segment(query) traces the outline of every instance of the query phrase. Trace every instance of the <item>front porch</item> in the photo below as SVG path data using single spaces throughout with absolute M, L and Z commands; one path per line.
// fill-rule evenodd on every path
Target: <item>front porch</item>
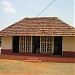
M 56 36 L 57 37 L 49 36 L 41 36 L 43 37 L 39 36 L 31 36 L 33 37 L 29 36 L 20 36 L 22 37 L 18 36 L 6 36 L 8 37 L 5 36 L 3 37 L 2 38 L 1 53 L 2 54 L 14 55 L 12 54 L 21 55 L 25 55 L 23 56 L 28 55 L 26 56 L 30 55 L 32 56 L 35 55 L 41 56 L 40 55 L 52 57 L 50 56 L 61 56 L 64 57 L 62 56 L 71 57 L 75 57 L 74 46 L 74 40 L 75 38 L 74 37 L 70 37 Z M 40 42 L 39 40 L 40 38 Z M 40 48 L 39 46 L 40 44 Z M 37 38 L 39 39 L 36 39 Z M 36 41 L 37 40 L 39 41 Z
M 15 60 L 21 60 L 26 62 L 26 60 L 30 58 L 33 59 L 38 59 L 42 61 L 40 62 L 55 62 L 68 63 L 75 63 L 74 56 L 70 56 L 62 55 L 64 56 L 57 55 L 53 55 L 47 54 L 49 55 L 45 54 L 29 54 L 25 53 L 27 54 L 23 53 L 25 54 L 21 53 L 14 53 L 10 54 L 2 54 L 0 55 L 0 59 L 4 59 Z M 37 62 L 36 60 L 35 62 Z
M 62 55 L 62 37 L 60 36 L 52 37 L 54 36 L 13 36 L 13 43 L 12 52 L 15 53 L 26 53 L 39 54 L 51 54 L 58 55 Z

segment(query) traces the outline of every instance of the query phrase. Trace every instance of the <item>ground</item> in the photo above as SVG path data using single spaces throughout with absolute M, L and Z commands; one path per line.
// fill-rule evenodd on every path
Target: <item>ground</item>
M 12 60 L 4 59 L 0 59 L 0 75 L 75 75 L 75 63 L 62 63 L 48 62 L 43 62 L 39 63 L 33 62 L 27 62 L 20 60 Z

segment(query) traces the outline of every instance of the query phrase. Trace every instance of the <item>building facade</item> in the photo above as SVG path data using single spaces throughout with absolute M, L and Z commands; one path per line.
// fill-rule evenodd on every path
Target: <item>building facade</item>
M 18 53 L 29 53 L 38 54 L 42 54 L 46 53 L 44 54 L 60 55 L 69 55 L 73 56 L 75 52 L 75 28 L 73 27 L 72 27 L 61 20 L 59 18 L 55 17 L 45 17 L 43 18 L 25 18 L 14 24 L 8 27 L 1 31 L 0 36 L 2 36 L 1 51 L 2 54 Z

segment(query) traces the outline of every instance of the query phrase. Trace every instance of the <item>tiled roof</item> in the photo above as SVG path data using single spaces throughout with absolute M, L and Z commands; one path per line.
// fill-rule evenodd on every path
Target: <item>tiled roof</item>
M 56 17 L 42 17 L 40 18 L 25 18 L 21 20 L 18 22 L 17 22 L 10 26 L 1 31 L 1 36 L 75 36 L 75 28 L 67 24 L 58 18 Z

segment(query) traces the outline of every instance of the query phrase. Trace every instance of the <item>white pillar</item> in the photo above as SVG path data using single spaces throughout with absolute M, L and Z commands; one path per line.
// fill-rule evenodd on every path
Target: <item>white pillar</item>
M 0 55 L 1 53 L 1 46 L 0 48 Z
M 54 53 L 54 37 L 53 35 L 52 47 L 52 53 Z
M 19 36 L 19 51 L 20 53 L 20 48 L 21 36 Z
M 40 54 L 41 52 L 41 35 L 40 37 Z
M 31 53 L 32 51 L 32 35 L 31 37 Z

